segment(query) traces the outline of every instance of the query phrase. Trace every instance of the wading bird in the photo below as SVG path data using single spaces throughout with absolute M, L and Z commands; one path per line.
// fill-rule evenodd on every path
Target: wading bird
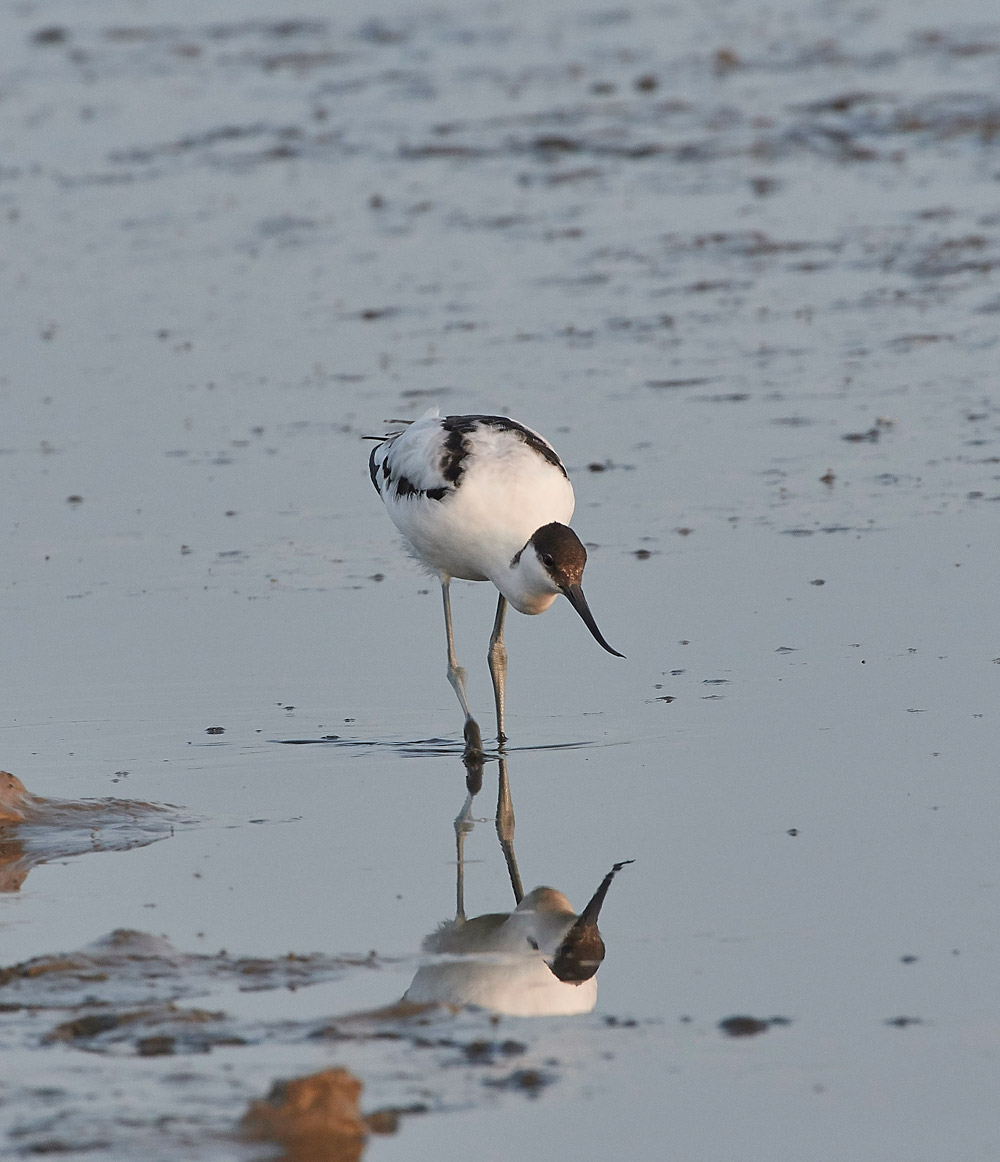
M 382 438 L 372 450 L 369 462 L 371 478 L 391 518 L 418 560 L 439 577 L 442 588 L 447 643 L 448 677 L 465 715 L 466 754 L 481 753 L 481 733 L 467 703 L 465 670 L 458 665 L 454 648 L 449 586 L 452 578 L 492 582 L 500 593 L 487 655 L 494 689 L 499 746 L 505 743 L 504 710 L 507 653 L 502 639 L 507 603 L 523 614 L 542 614 L 562 592 L 600 645 L 612 655 L 623 657 L 605 641 L 589 609 L 581 584 L 588 553 L 568 523 L 574 510 L 574 493 L 565 468 L 552 446 L 538 433 L 507 417 L 478 415 L 441 416 L 435 408 L 400 431 Z

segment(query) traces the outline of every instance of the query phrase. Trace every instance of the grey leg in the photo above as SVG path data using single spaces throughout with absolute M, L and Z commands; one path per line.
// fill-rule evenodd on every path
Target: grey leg
M 488 651 L 488 661 L 494 688 L 498 745 L 502 750 L 506 741 L 504 717 L 505 701 L 505 687 L 507 663 L 507 654 L 503 639 L 503 631 L 507 602 L 501 593 L 498 602 L 496 615 Z
M 516 904 L 520 904 L 524 897 L 524 893 L 513 845 L 515 821 L 509 785 L 506 756 L 501 752 L 499 759 L 498 799 L 496 821 L 496 830 L 507 865 L 512 889 Z
M 457 870 L 456 885 L 456 923 L 464 923 L 466 919 L 464 899 L 464 845 L 466 835 L 473 830 L 475 823 L 472 817 L 472 807 L 473 795 L 469 792 L 461 813 L 455 821 Z
M 456 693 L 466 717 L 464 732 L 467 753 L 482 753 L 482 742 L 480 730 L 471 714 L 466 695 L 466 670 L 458 665 L 454 647 L 450 600 L 450 579 L 446 578 L 441 581 L 446 629 L 448 661 L 448 679 Z

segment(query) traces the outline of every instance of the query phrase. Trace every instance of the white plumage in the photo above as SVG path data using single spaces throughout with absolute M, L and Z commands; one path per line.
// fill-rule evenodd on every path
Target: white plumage
M 586 980 L 560 980 L 550 966 L 562 943 L 578 919 L 566 897 L 556 889 L 540 886 L 529 893 L 512 912 L 483 915 L 444 924 L 424 942 L 424 949 L 437 958 L 420 968 L 403 999 L 408 1002 L 472 1005 L 516 1016 L 573 1015 L 593 1011 L 597 998 L 596 971 L 600 961 L 596 959 Z
M 411 1002 L 474 1005 L 517 1016 L 568 1015 L 591 1012 L 597 1002 L 596 974 L 606 954 L 597 922 L 612 879 L 630 860 L 615 864 L 581 913 L 576 915 L 564 893 L 550 887 L 537 887 L 521 899 L 513 911 L 466 918 L 462 914 L 443 924 L 424 943 L 425 950 L 437 958 L 419 969 L 403 999 Z
M 441 417 L 434 408 L 418 420 L 375 445 L 370 456 L 370 476 L 394 523 L 418 559 L 441 579 L 448 641 L 449 678 L 465 711 L 467 753 L 481 749 L 481 737 L 465 698 L 465 674 L 455 659 L 451 625 L 449 587 L 451 578 L 492 582 L 500 593 L 489 655 L 496 702 L 499 743 L 504 741 L 503 708 L 506 662 L 502 633 L 507 602 L 524 614 L 541 614 L 561 592 L 566 595 L 601 646 L 617 656 L 596 627 L 581 586 L 587 551 L 568 524 L 574 509 L 574 494 L 566 470 L 553 448 L 540 434 L 507 417 L 469 415 Z

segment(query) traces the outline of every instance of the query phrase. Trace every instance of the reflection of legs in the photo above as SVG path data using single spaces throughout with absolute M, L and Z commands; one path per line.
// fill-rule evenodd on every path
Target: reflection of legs
M 488 651 L 488 661 L 494 688 L 497 725 L 497 736 L 498 746 L 503 749 L 506 739 L 504 726 L 505 686 L 507 662 L 507 654 L 503 639 L 503 631 L 507 602 L 504 596 L 500 593 L 495 620 Z
M 456 923 L 461 924 L 466 921 L 464 898 L 464 847 L 466 835 L 472 832 L 476 822 L 472 814 L 472 806 L 474 798 L 482 788 L 484 759 L 483 754 L 467 754 L 462 758 L 466 771 L 466 779 L 467 795 L 462 810 L 455 820 L 457 873 L 456 882 Z
M 456 921 L 463 924 L 466 918 L 464 902 L 464 844 L 466 835 L 474 829 L 474 822 L 471 812 L 473 795 L 469 792 L 461 812 L 455 821 L 457 870 L 456 885 Z
M 516 904 L 520 904 L 524 896 L 523 888 L 513 847 L 514 825 L 514 815 L 509 786 L 506 756 L 501 752 L 499 759 L 498 794 L 496 829 L 508 868 L 512 889 Z
M 457 664 L 454 647 L 450 600 L 450 579 L 445 577 L 442 581 L 443 602 L 446 628 L 448 663 L 448 679 L 456 693 L 466 717 L 464 732 L 467 752 L 480 752 L 482 748 L 481 734 L 478 726 L 471 714 L 466 695 L 466 671 Z

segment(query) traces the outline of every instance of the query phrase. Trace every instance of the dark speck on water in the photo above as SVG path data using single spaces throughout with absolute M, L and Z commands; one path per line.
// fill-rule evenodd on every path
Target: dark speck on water
M 770 1021 L 759 1019 L 744 1015 L 732 1016 L 719 1021 L 718 1027 L 729 1037 L 748 1037 L 758 1035 L 770 1029 Z
M 64 27 L 58 26 L 52 26 L 40 29 L 33 33 L 31 39 L 34 44 L 42 46 L 46 46 L 59 45 L 65 43 L 69 38 L 69 33 Z
M 530 1068 L 517 1070 L 502 1078 L 485 1078 L 483 1084 L 492 1088 L 516 1090 L 523 1092 L 530 1096 L 537 1096 L 544 1088 L 553 1083 L 555 1079 L 552 1074 L 538 1069 Z
M 786 1017 L 777 1016 L 765 1019 L 760 1019 L 745 1015 L 737 1015 L 721 1020 L 718 1026 L 723 1033 L 733 1038 L 749 1037 L 761 1034 L 773 1027 L 789 1026 L 792 1021 Z

